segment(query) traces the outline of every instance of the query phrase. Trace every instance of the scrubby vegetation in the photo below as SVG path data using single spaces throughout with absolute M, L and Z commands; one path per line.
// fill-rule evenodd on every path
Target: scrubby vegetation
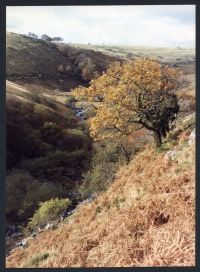
M 123 163 L 125 163 L 125 160 L 117 145 L 112 144 L 112 145 L 107 143 L 107 147 L 106 144 L 98 148 L 97 149 L 92 157 L 90 170 L 83 175 L 83 179 L 78 189 L 82 199 L 85 199 L 101 192 L 101 191 L 105 191 L 110 184 L 113 180 L 116 172 Z
M 39 207 L 36 211 L 33 216 L 30 220 L 28 224 L 28 228 L 32 229 L 36 229 L 36 227 L 43 227 L 48 223 L 54 220 L 57 220 L 62 212 L 63 212 L 70 206 L 71 202 L 70 200 L 66 198 L 64 199 L 55 198 L 55 199 L 52 198 L 51 200 L 39 203 Z
M 53 253 L 46 261 L 41 263 L 40 267 L 126 267 L 163 266 L 194 266 L 195 262 L 195 209 L 194 204 L 195 192 L 194 145 L 185 144 L 181 141 L 177 141 L 177 147 L 180 151 L 170 163 L 165 161 L 165 152 L 157 153 L 152 147 L 148 147 L 137 155 L 128 165 L 120 169 L 115 180 L 104 193 L 100 194 L 98 198 L 92 202 L 81 206 L 67 223 L 61 225 L 58 229 L 41 233 L 37 240 L 31 240 L 29 248 L 16 250 L 7 259 L 7 267 L 24 267 L 28 258 L 42 250 Z
M 87 170 L 90 160 L 90 155 L 92 147 L 91 140 L 86 127 L 79 125 L 77 120 L 66 111 L 57 109 L 45 100 L 40 101 L 40 97 L 38 96 L 37 102 L 23 97 L 23 100 L 13 95 L 7 95 L 7 121 L 6 125 L 7 133 L 7 193 L 8 197 L 7 206 L 7 219 L 11 222 L 25 222 L 32 215 L 40 201 L 48 200 L 54 197 L 67 195 L 71 189 L 75 188 L 75 181 L 80 179 L 83 172 Z
M 98 143 L 94 144 L 93 152 L 89 170 L 83 174 L 83 179 L 78 187 L 78 191 L 82 199 L 88 198 L 94 195 L 98 195 L 100 192 L 104 191 L 109 187 L 111 183 L 115 178 L 116 174 L 120 167 L 130 162 L 131 158 L 133 158 L 138 150 L 141 150 L 142 148 L 137 141 L 135 143 L 133 134 L 132 137 L 114 140 L 103 140 Z M 130 138 L 132 140 L 129 142 Z
M 8 172 L 6 179 L 6 185 L 7 205 L 6 209 L 7 217 L 7 221 L 14 223 L 19 222 L 23 223 L 33 214 L 34 210 L 38 207 L 38 203 L 55 197 L 65 195 L 62 187 L 52 182 L 42 182 L 32 177 L 29 172 L 26 172 L 22 170 L 13 170 L 10 172 Z

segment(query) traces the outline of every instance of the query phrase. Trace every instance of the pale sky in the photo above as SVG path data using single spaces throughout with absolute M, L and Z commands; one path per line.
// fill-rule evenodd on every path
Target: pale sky
M 65 42 L 80 43 L 102 44 L 113 45 L 120 45 L 174 47 L 180 46 L 183 47 L 195 47 L 195 5 L 140 5 L 138 6 L 130 5 L 128 6 L 13 6 L 7 7 L 7 31 L 24 34 L 32 32 L 38 35 L 46 34 L 52 37 L 59 36 L 63 38 Z

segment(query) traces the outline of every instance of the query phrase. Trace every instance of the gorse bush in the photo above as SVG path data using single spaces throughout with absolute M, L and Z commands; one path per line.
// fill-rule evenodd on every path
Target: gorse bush
M 38 209 L 30 220 L 27 227 L 33 229 L 37 227 L 37 226 L 42 227 L 44 226 L 51 221 L 56 220 L 59 218 L 60 214 L 64 211 L 70 206 L 71 202 L 68 198 L 64 199 L 55 198 L 48 201 L 42 202 L 39 204 L 39 208 Z

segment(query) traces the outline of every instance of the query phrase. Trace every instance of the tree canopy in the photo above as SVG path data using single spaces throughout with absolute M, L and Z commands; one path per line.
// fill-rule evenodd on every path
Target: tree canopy
M 59 37 L 54 37 L 50 40 L 55 41 L 63 41 L 63 38 Z
M 151 58 L 142 58 L 137 60 L 121 63 L 113 63 L 108 70 L 96 79 L 91 80 L 89 87 L 80 87 L 75 90 L 75 95 L 80 98 L 90 101 L 99 101 L 95 109 L 95 116 L 91 117 L 89 121 L 92 136 L 99 140 L 108 138 L 119 137 L 130 134 L 136 130 L 144 127 L 154 132 L 154 137 L 156 146 L 162 145 L 162 137 L 165 137 L 170 129 L 170 125 L 176 117 L 179 110 L 178 101 L 175 92 L 178 86 L 178 80 L 181 74 L 180 70 L 162 64 Z
M 49 42 L 53 39 L 51 37 L 46 34 L 42 34 L 41 37 L 41 39 L 45 41 L 49 41 Z
M 34 39 L 38 39 L 38 36 L 35 34 L 31 32 L 30 33 L 29 31 L 28 36 Z

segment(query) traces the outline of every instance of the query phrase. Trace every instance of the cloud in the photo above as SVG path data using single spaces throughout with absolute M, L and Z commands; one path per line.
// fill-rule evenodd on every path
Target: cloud
M 62 36 L 66 42 L 70 41 L 76 43 L 86 43 L 90 42 L 94 44 L 110 44 L 133 45 L 158 46 L 184 46 L 195 47 L 195 5 L 158 5 L 154 6 L 142 5 L 135 6 L 57 6 L 56 7 L 50 6 L 29 6 L 7 7 L 7 30 L 10 31 L 24 34 L 32 32 L 38 35 L 45 33 L 51 36 Z

